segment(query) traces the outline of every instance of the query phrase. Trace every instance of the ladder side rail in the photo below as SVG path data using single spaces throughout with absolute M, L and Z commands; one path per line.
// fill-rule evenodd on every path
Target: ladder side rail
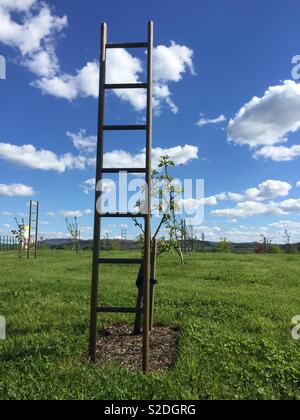
M 153 70 L 153 22 L 148 22 L 148 40 L 147 63 L 147 82 L 148 86 L 147 93 L 147 114 L 146 118 L 147 122 L 146 137 L 146 183 L 147 187 L 146 191 L 147 215 L 145 219 L 145 236 L 144 267 L 144 306 L 143 329 L 143 358 L 142 362 L 143 368 L 143 372 L 146 373 L 149 368 L 149 351 L 150 339 L 149 335 L 150 321 L 150 279 L 151 275 L 150 271 L 151 259 L 151 196 L 152 174 L 152 86 L 153 78 L 152 74 Z
M 101 200 L 102 191 L 98 191 L 98 187 L 99 183 L 102 179 L 104 144 L 104 132 L 103 128 L 104 124 L 105 90 L 104 88 L 106 80 L 106 55 L 107 33 L 107 27 L 105 23 L 102 23 L 101 28 L 101 40 L 100 63 L 99 95 L 98 116 L 97 150 L 96 177 L 95 200 L 94 227 L 93 254 L 92 279 L 91 302 L 90 327 L 89 357 L 91 362 L 95 364 L 96 360 L 97 321 L 97 310 L 99 286 L 99 259 L 100 247 L 101 219 L 97 212 L 97 204 L 99 199 Z

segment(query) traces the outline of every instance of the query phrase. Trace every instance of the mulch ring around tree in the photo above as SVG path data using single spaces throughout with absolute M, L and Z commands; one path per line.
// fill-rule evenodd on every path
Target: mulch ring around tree
M 137 336 L 133 335 L 133 324 L 117 324 L 100 331 L 100 337 L 97 343 L 97 362 L 100 363 L 104 361 L 115 361 L 121 364 L 121 366 L 126 368 L 141 369 L 142 363 L 142 354 L 143 334 Z M 161 372 L 166 370 L 175 365 L 177 359 L 180 335 L 180 328 L 172 326 L 155 326 L 150 335 L 150 366 L 149 370 L 153 372 Z

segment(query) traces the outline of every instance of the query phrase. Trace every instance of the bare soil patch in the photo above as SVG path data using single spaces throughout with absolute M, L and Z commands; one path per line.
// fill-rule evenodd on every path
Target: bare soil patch
M 133 335 L 133 324 L 116 324 L 100 331 L 100 337 L 97 343 L 97 362 L 110 361 L 116 361 L 126 368 L 141 369 L 142 363 L 142 347 L 143 339 L 142 335 L 138 336 Z M 180 328 L 172 326 L 155 326 L 150 335 L 150 371 L 155 372 L 162 372 L 172 367 L 176 362 L 178 352 L 180 333 Z

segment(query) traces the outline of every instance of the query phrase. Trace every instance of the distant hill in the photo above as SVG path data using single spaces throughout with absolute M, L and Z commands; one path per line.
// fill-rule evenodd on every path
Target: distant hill
M 128 240 L 122 241 L 118 239 L 101 240 L 101 248 L 108 250 L 117 250 L 124 249 L 129 250 L 140 249 L 140 244 L 133 240 Z M 203 242 L 196 239 L 193 244 L 192 241 L 187 243 L 187 251 L 194 249 L 197 252 L 216 252 L 218 247 L 218 242 L 208 241 Z M 43 241 L 43 244 L 51 248 L 62 249 L 68 249 L 73 247 L 73 243 L 71 239 L 65 239 L 51 239 Z M 246 242 L 244 243 L 230 243 L 233 252 L 240 253 L 254 253 L 258 243 L 256 242 Z M 92 249 L 93 245 L 93 240 L 80 240 L 80 249 Z M 300 252 L 300 243 L 290 245 L 291 252 Z M 285 245 L 278 245 L 283 252 L 287 250 Z
M 121 240 L 117 239 L 112 240 L 108 239 L 109 240 L 103 239 L 105 240 L 101 240 L 101 248 L 109 250 L 114 249 L 112 250 L 125 249 L 140 249 L 140 245 L 136 241 L 130 240 L 126 240 L 121 242 Z M 65 239 L 50 239 L 42 241 L 43 245 L 51 248 L 60 249 L 68 249 L 73 247 L 73 241 L 70 239 Z M 87 240 L 80 240 L 80 249 L 93 249 L 93 239 Z

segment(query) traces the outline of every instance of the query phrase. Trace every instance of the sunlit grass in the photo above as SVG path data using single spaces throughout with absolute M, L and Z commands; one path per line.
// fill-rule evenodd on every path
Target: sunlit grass
M 157 278 L 155 319 L 157 323 L 179 325 L 183 328 L 179 357 L 176 366 L 166 373 L 145 376 L 139 372 L 123 369 L 114 363 L 94 368 L 87 363 L 85 357 L 88 340 L 91 252 L 82 252 L 78 257 L 70 251 L 46 251 L 35 261 L 19 260 L 15 254 L 0 253 L 0 313 L 8 322 L 7 341 L 0 341 L 0 399 L 242 399 L 300 399 L 300 343 L 291 339 L 291 319 L 300 312 L 300 255 L 267 255 L 199 254 L 187 258 L 187 264 L 183 267 L 175 256 L 164 256 L 159 259 Z M 101 287 L 101 304 L 134 306 L 136 296 L 135 279 L 137 267 L 102 266 Z M 122 320 L 133 322 L 133 316 L 115 315 L 100 316 L 99 326 Z M 121 256 L 117 251 L 113 256 Z

